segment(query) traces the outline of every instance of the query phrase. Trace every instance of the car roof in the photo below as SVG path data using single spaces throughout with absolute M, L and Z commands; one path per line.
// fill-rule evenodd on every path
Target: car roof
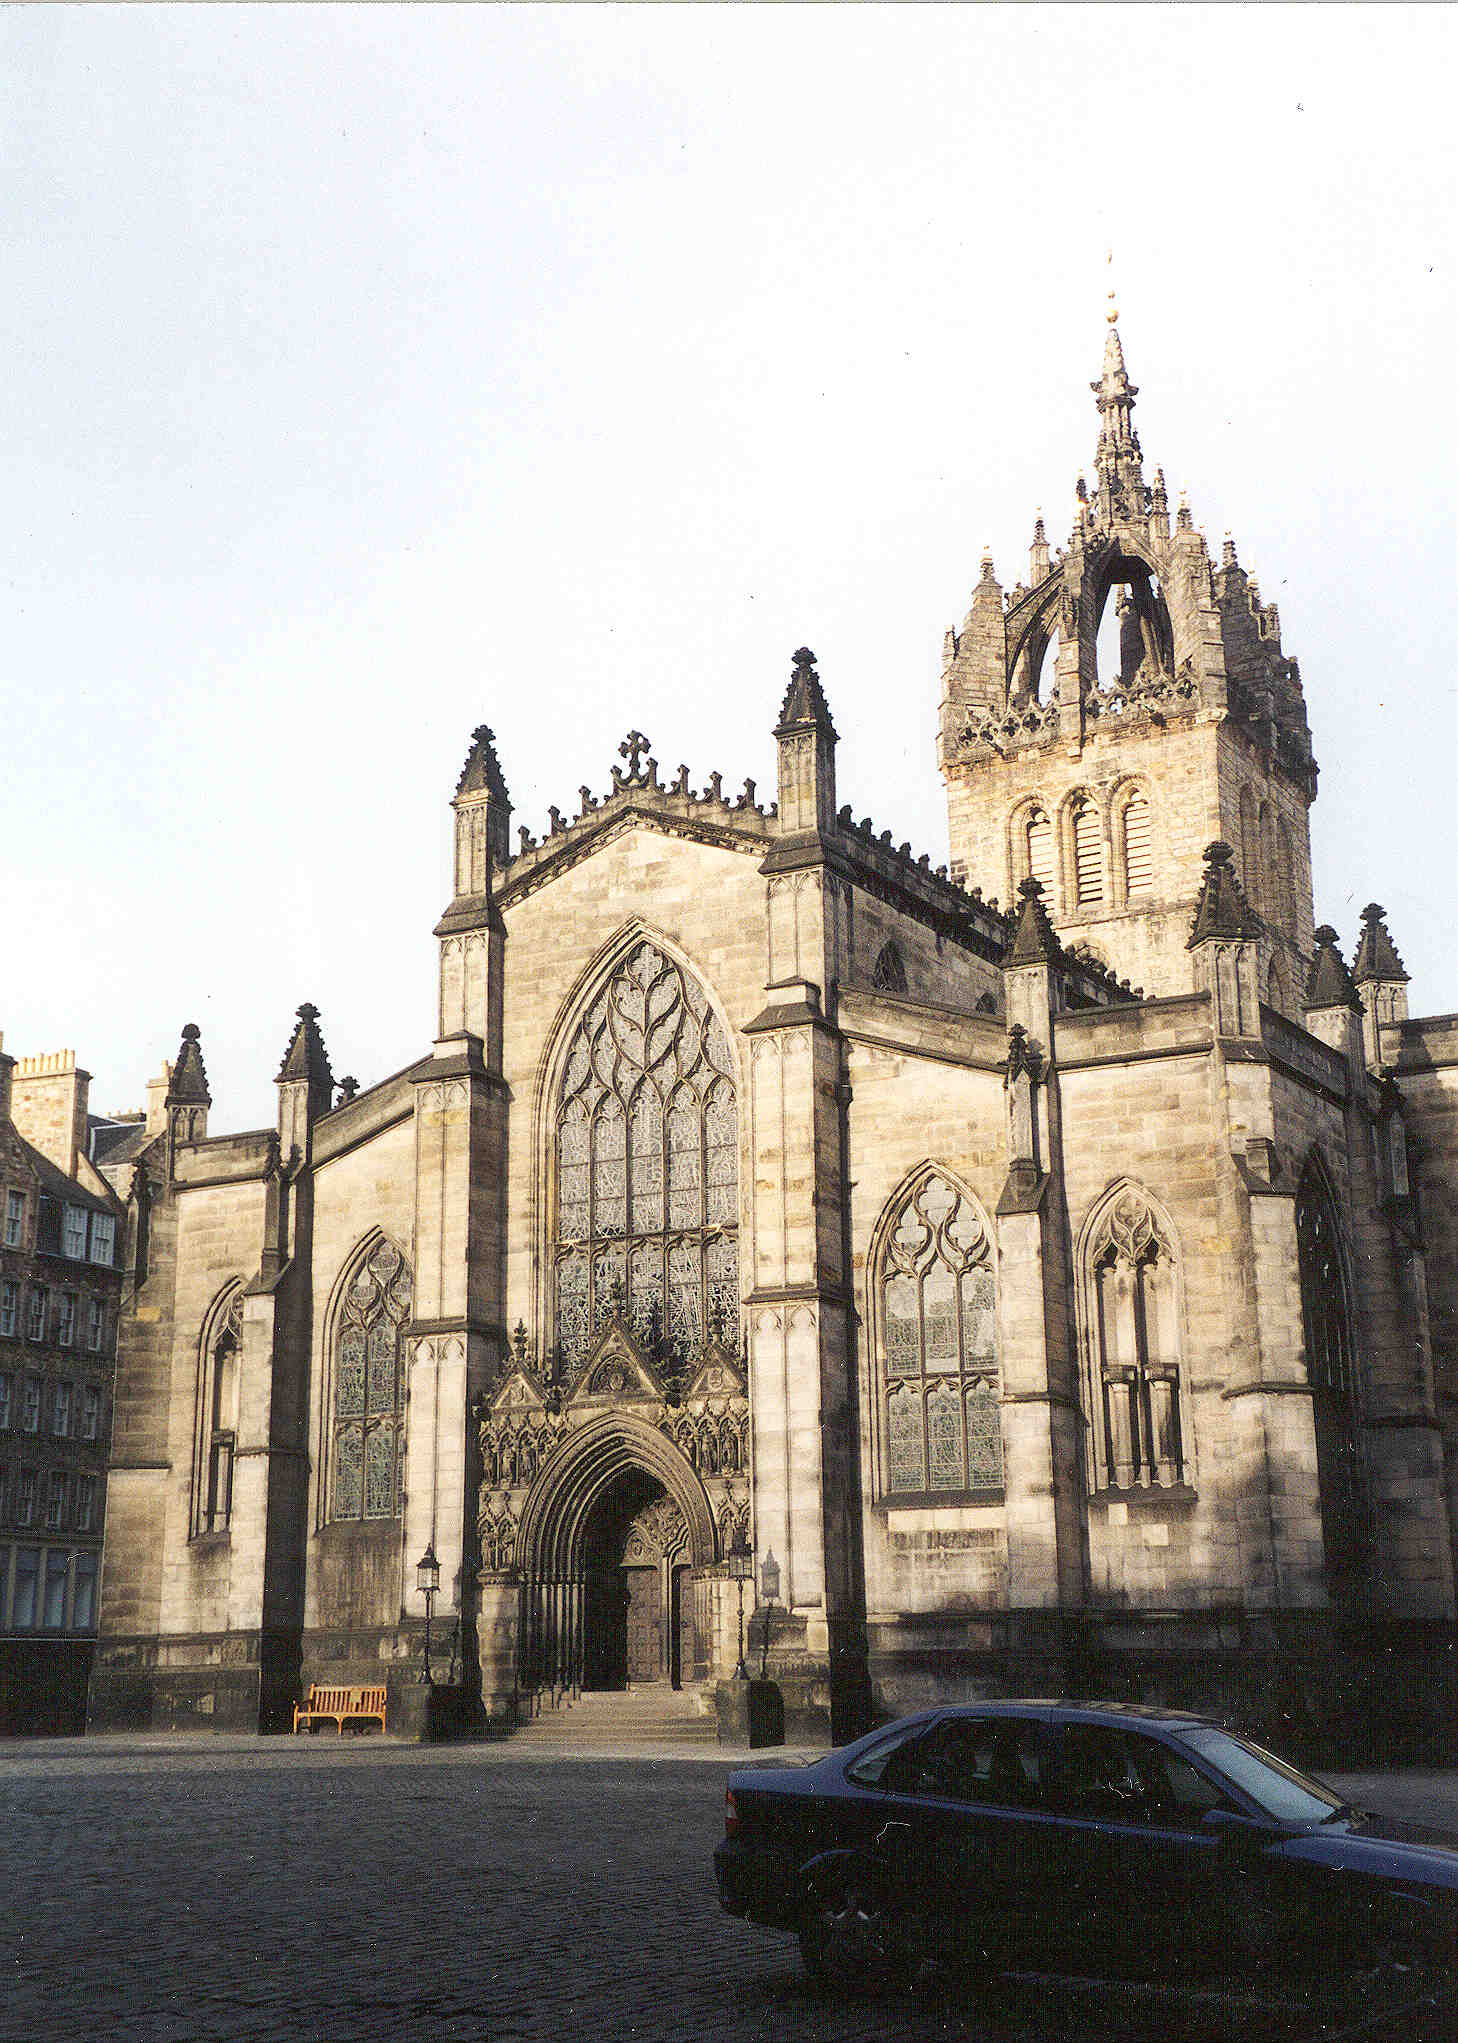
M 1220 1728 L 1216 1720 L 1201 1714 L 1162 1706 L 1114 1701 L 1072 1700 L 1052 1698 L 1000 1699 L 954 1704 L 926 1714 L 968 1716 L 1037 1714 L 1066 1721 L 1131 1722 L 1166 1725 L 1172 1728 L 1197 1726 Z

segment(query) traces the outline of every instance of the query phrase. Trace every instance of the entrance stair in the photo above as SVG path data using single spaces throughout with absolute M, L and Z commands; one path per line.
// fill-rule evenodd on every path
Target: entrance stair
M 544 1697 L 544 1707 L 513 1734 L 511 1747 L 560 1754 L 629 1752 L 644 1749 L 713 1746 L 718 1742 L 713 1685 L 676 1690 L 666 1683 L 638 1684 L 625 1691 L 581 1691 L 576 1698 L 566 1694 L 555 1709 Z

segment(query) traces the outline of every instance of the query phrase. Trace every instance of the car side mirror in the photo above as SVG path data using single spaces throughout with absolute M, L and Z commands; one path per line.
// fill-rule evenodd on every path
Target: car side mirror
M 1200 1828 L 1208 1833 L 1213 1833 L 1221 1843 L 1233 1849 L 1240 1848 L 1256 1849 L 1271 1841 L 1273 1833 L 1270 1827 L 1256 1819 L 1229 1808 L 1213 1807 L 1204 1812 L 1200 1820 Z

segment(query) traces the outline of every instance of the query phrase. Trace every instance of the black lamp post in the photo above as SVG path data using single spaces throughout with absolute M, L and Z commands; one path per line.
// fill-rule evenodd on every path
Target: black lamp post
M 760 1576 L 760 1592 L 764 1611 L 762 1637 L 761 1683 L 767 1679 L 767 1660 L 770 1638 L 772 1609 L 780 1594 L 780 1569 L 770 1549 L 761 1565 Z
M 440 1566 L 431 1540 L 417 1565 L 417 1586 L 424 1596 L 426 1604 L 426 1626 L 424 1646 L 424 1661 L 421 1683 L 433 1686 L 430 1662 L 433 1602 L 440 1585 Z
M 733 1678 L 737 1680 L 749 1680 L 745 1660 L 744 1594 L 746 1581 L 753 1578 L 753 1554 L 741 1529 L 736 1535 L 727 1557 L 731 1576 L 736 1582 L 738 1598 L 738 1659 Z

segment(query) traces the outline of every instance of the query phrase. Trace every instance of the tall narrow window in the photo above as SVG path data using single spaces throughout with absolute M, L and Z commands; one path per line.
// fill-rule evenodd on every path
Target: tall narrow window
M 1154 892 L 1154 883 L 1150 805 L 1143 793 L 1135 793 L 1126 803 L 1123 815 L 1124 839 L 1124 872 L 1126 897 L 1132 899 Z
M 16 1190 L 7 1191 L 4 1240 L 6 1247 L 19 1247 L 23 1245 L 25 1205 L 25 1194 Z
M 345 1288 L 336 1330 L 330 1517 L 336 1520 L 384 1519 L 399 1515 L 403 1469 L 405 1393 L 403 1339 L 412 1297 L 411 1270 L 398 1249 L 382 1237 L 371 1246 Z
M 1295 1212 L 1299 1277 L 1308 1381 L 1311 1385 L 1325 1554 L 1331 1585 L 1336 1589 L 1365 1558 L 1368 1545 L 1368 1508 L 1359 1433 L 1358 1397 L 1347 1290 L 1334 1205 L 1320 1170 L 1313 1164 L 1307 1167 L 1298 1189 Z
M 873 973 L 873 983 L 876 989 L 903 995 L 907 990 L 907 980 L 903 955 L 895 940 L 886 943 L 879 953 Z
M 739 1336 L 737 1257 L 738 1127 L 730 1041 L 697 982 L 653 945 L 642 941 L 621 962 L 578 1024 L 567 1054 L 556 1122 L 557 1198 L 555 1257 L 556 1340 L 569 1364 L 584 1360 L 610 1314 L 619 1313 L 650 1353 L 681 1368 L 710 1339 L 737 1347 Z
M 63 1231 L 63 1254 L 71 1260 L 84 1260 L 86 1256 L 88 1217 L 86 1209 L 80 1206 L 67 1203 L 64 1208 Z
M 1099 904 L 1104 899 L 1100 814 L 1094 803 L 1081 798 L 1074 806 L 1071 815 L 1075 903 L 1080 907 Z
M 1095 1488 L 1119 1490 L 1170 1486 L 1189 1480 L 1181 1407 L 1181 1348 L 1176 1267 L 1172 1242 L 1145 1198 L 1131 1187 L 1116 1195 L 1096 1223 L 1086 1243 L 1083 1277 L 1088 1357 L 1087 1393 L 1092 1444 L 1091 1478 Z
M 1024 826 L 1024 853 L 1025 875 L 1039 881 L 1043 889 L 1045 903 L 1052 907 L 1056 865 L 1053 826 L 1045 811 L 1036 807 L 1029 813 Z
M 1000 1489 L 1003 1473 L 993 1251 L 972 1202 L 944 1176 L 931 1172 L 910 1192 L 887 1228 L 877 1271 L 877 1314 L 883 1407 L 883 1492 L 891 1498 L 970 1493 Z
M 214 1308 L 204 1332 L 199 1368 L 198 1415 L 194 1483 L 194 1531 L 200 1534 L 226 1531 L 230 1526 L 237 1423 L 239 1358 L 243 1325 L 243 1291 L 237 1283 Z

